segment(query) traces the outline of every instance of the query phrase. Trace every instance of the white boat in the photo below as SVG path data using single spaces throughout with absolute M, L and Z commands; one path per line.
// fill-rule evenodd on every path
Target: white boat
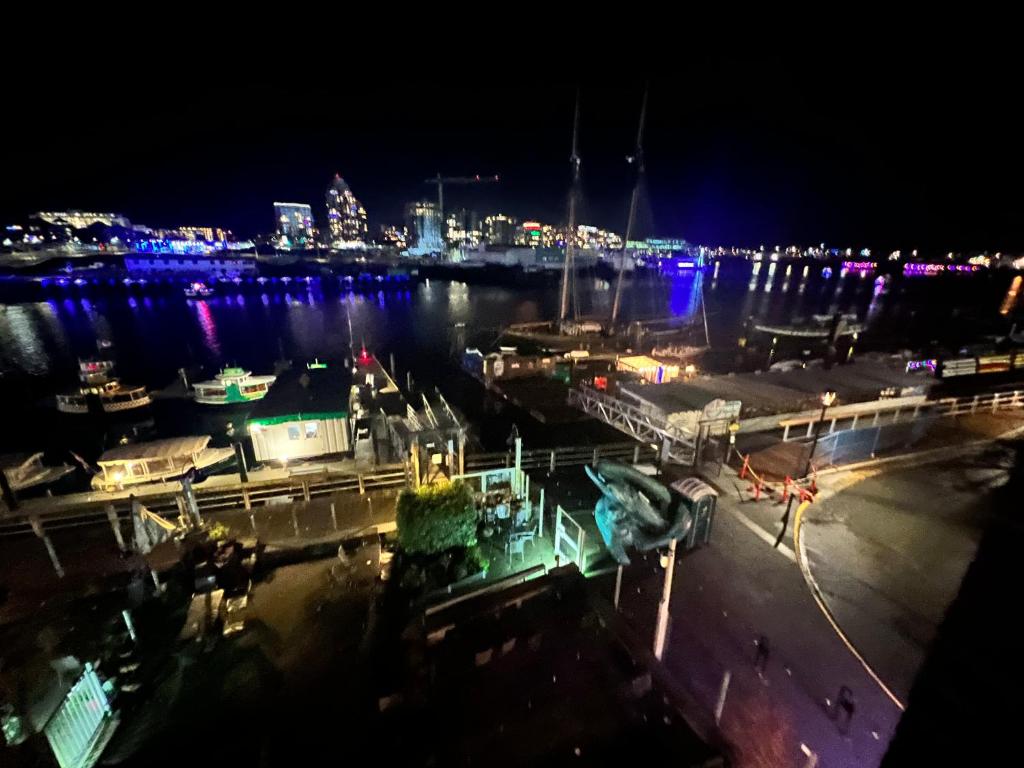
M 171 438 L 142 443 L 119 446 L 103 453 L 96 462 L 102 471 L 92 478 L 92 487 L 97 490 L 113 491 L 136 485 L 166 481 L 182 477 L 193 470 L 205 470 L 230 462 L 234 457 L 234 450 L 230 448 L 209 448 L 210 435 Z
M 76 393 L 57 395 L 56 404 L 59 411 L 74 414 L 85 414 L 89 412 L 89 397 L 97 397 L 104 412 L 115 413 L 145 406 L 153 402 L 145 386 L 124 385 L 115 377 L 110 376 L 113 370 L 113 362 L 109 360 L 79 360 L 79 375 L 82 385 Z
M 251 402 L 264 398 L 277 377 L 270 375 L 265 376 L 255 375 L 239 367 L 226 367 L 217 374 L 214 380 L 199 382 L 194 384 L 194 398 L 197 403 L 213 405 L 227 405 Z
M 143 386 L 134 386 L 122 383 L 116 378 L 111 376 L 114 370 L 114 361 L 105 359 L 91 359 L 78 361 L 78 378 L 82 381 L 82 385 L 77 392 L 57 395 L 57 411 L 67 414 L 89 414 L 89 397 L 98 397 L 100 405 L 105 413 L 112 414 L 146 406 L 154 400 Z
M 203 298 L 213 295 L 214 291 L 203 282 L 193 282 L 184 289 L 185 296 L 191 298 Z
M 32 454 L 16 454 L 0 456 L 0 471 L 3 471 L 12 490 L 18 492 L 34 487 L 53 483 L 74 471 L 74 467 L 65 464 L 55 467 L 44 466 L 42 462 L 43 452 L 39 452 Z

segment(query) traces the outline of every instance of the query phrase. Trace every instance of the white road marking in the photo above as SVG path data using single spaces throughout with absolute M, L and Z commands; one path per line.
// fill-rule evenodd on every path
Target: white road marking
M 756 535 L 774 548 L 775 537 L 748 517 L 746 514 L 739 510 L 735 510 L 734 517 Z M 776 550 L 792 562 L 796 563 L 797 559 L 792 549 L 784 543 L 780 543 Z

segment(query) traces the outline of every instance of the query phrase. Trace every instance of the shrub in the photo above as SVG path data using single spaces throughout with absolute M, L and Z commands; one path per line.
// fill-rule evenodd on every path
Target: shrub
M 457 547 L 470 547 L 476 545 L 477 517 L 470 490 L 463 483 L 455 483 L 450 485 L 425 487 L 417 491 L 404 491 L 399 498 L 397 508 L 397 520 L 399 544 L 405 552 L 432 555 Z

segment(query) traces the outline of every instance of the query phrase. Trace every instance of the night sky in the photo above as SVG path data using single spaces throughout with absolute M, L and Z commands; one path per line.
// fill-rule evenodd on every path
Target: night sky
M 193 56 L 169 63 L 167 57 L 91 57 L 75 62 L 76 72 L 97 84 L 92 89 L 51 89 L 45 80 L 21 83 L 7 97 L 0 192 L 0 220 L 7 224 L 43 207 L 117 210 L 148 226 L 223 225 L 243 235 L 271 230 L 273 200 L 308 202 L 323 216 L 323 191 L 335 172 L 341 173 L 369 211 L 371 227 L 400 221 L 403 203 L 435 192 L 422 181 L 440 171 L 448 175 L 501 174 L 502 182 L 492 187 L 448 190 L 446 207 L 464 206 L 554 221 L 564 219 L 574 90 L 581 87 L 585 222 L 623 230 L 631 176 L 624 158 L 632 150 L 645 73 L 618 70 L 614 78 L 506 70 L 488 74 L 477 58 L 470 72 L 450 64 L 427 78 L 424 63 L 395 66 L 379 77 L 362 61 L 355 86 L 344 87 L 323 62 L 249 60 L 235 56 L 218 59 Z M 902 248 L 1024 251 L 1024 163 L 1014 111 L 1020 82 L 1009 61 L 966 56 L 851 56 L 836 54 L 778 58 L 769 53 L 748 58 L 712 56 L 681 59 L 652 72 L 646 150 L 653 234 L 680 236 L 696 242 L 730 245 L 817 244 Z

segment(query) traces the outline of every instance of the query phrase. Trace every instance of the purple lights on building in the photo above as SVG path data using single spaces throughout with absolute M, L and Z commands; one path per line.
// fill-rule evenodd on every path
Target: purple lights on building
M 851 261 L 847 260 L 842 262 L 842 270 L 865 273 L 874 271 L 877 267 L 877 263 L 872 261 Z
M 909 276 L 933 276 L 944 272 L 955 273 L 971 273 L 979 271 L 981 267 L 979 265 L 965 264 L 906 263 L 903 268 L 904 275 Z

